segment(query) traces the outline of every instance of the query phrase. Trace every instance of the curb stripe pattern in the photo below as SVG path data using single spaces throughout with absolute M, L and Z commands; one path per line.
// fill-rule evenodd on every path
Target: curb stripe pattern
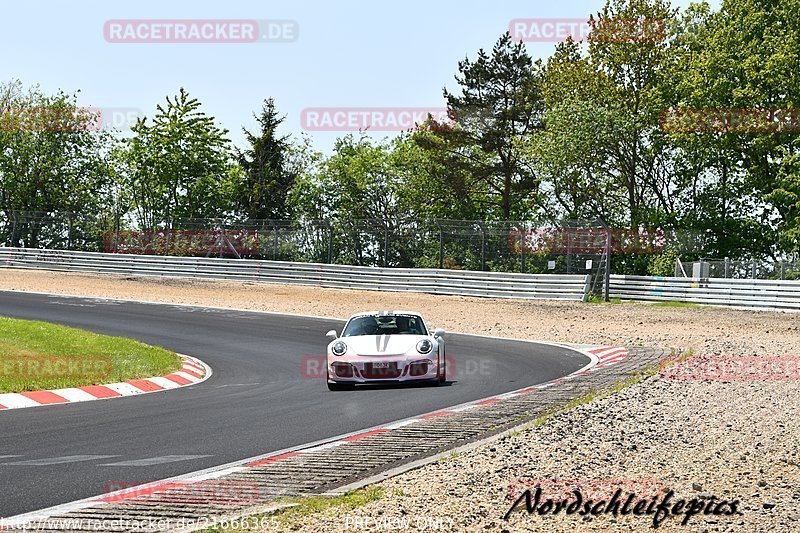
M 131 380 L 124 382 L 101 385 L 94 385 L 52 390 L 0 394 L 0 410 L 6 410 L 107 399 L 140 395 L 193 385 L 207 380 L 212 374 L 210 367 L 198 359 L 189 356 L 178 354 L 182 361 L 182 369 L 166 376 Z

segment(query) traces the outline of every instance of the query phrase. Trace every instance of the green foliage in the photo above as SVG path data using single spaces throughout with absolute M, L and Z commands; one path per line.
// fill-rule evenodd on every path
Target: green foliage
M 653 307 L 676 308 L 703 308 L 699 305 L 694 303 L 689 302 L 675 301 L 669 300 L 671 301 L 665 301 L 655 302 L 651 304 Z
M 296 530 L 301 526 L 297 523 L 305 517 L 317 515 L 324 517 L 334 517 L 339 518 L 343 515 L 368 504 L 382 499 L 387 495 L 382 487 L 369 486 L 364 488 L 350 491 L 338 496 L 308 496 L 301 498 L 280 498 L 278 501 L 286 506 L 271 513 L 251 516 L 252 522 L 267 523 L 283 530 Z M 227 527 L 219 526 L 208 529 L 209 532 L 224 532 L 245 530 L 248 528 L 238 528 L 231 525 Z M 402 496 L 401 491 L 395 491 L 395 495 Z M 241 522 L 247 525 L 249 521 L 245 518 Z
M 617 298 L 610 298 L 608 302 L 606 302 L 603 296 L 598 294 L 590 293 L 585 303 L 590 304 L 620 304 L 622 303 L 621 299 Z
M 676 103 L 684 107 L 706 109 L 797 109 L 800 103 L 800 23 L 796 15 L 800 6 L 799 0 L 725 0 L 718 12 L 711 12 L 707 5 L 695 6 L 687 12 L 684 32 L 676 49 L 677 60 L 672 86 Z M 717 236 L 708 253 L 718 256 L 742 256 L 745 249 L 755 256 L 779 255 L 798 251 L 795 228 L 797 213 L 791 193 L 793 169 L 792 155 L 796 150 L 796 133 L 754 131 L 672 135 L 671 139 L 681 151 L 682 172 L 685 177 L 683 194 L 697 199 L 699 209 L 693 214 L 697 225 L 709 228 Z M 784 246 L 776 249 L 774 243 L 780 238 Z
M 152 121 L 140 118 L 132 129 L 135 136 L 128 140 L 126 150 L 119 155 L 126 168 L 124 184 L 139 225 L 144 228 L 170 227 L 176 218 L 213 218 L 225 216 L 231 212 L 231 195 L 234 189 L 229 179 L 240 177 L 231 167 L 227 130 L 217 128 L 213 119 L 200 110 L 201 103 L 181 88 L 179 94 L 166 100 L 166 105 L 157 105 L 157 112 Z
M 98 221 L 108 214 L 114 203 L 112 196 L 112 170 L 109 165 L 109 152 L 114 144 L 109 134 L 98 130 L 98 113 L 77 106 L 77 97 L 60 91 L 53 95 L 46 95 L 37 87 L 25 88 L 19 80 L 0 85 L 0 208 L 10 218 L 14 211 L 36 212 L 45 218 L 55 212 L 70 213 L 88 212 L 98 216 Z M 11 244 L 36 247 L 40 245 L 63 246 L 67 243 L 46 240 L 43 225 L 27 220 L 20 220 L 10 238 Z M 76 231 L 89 229 L 81 226 Z
M 424 168 L 425 163 L 419 149 L 402 137 L 386 142 L 374 142 L 364 135 L 349 135 L 338 140 L 332 155 L 316 167 L 314 172 L 301 174 L 290 196 L 296 210 L 312 220 L 323 219 L 341 221 L 348 229 L 342 234 L 337 232 L 335 246 L 349 254 L 342 260 L 359 264 L 380 264 L 387 258 L 387 264 L 409 265 L 413 257 L 418 257 L 421 251 L 408 249 L 415 235 L 398 235 L 396 228 L 406 222 L 425 217 L 435 210 L 437 199 L 434 181 L 428 178 Z M 393 257 L 385 258 L 387 231 L 393 238 L 390 248 Z M 347 221 L 354 221 L 351 226 Z
M 261 130 L 256 134 L 243 129 L 246 139 L 250 146 L 246 149 L 238 152 L 237 159 L 242 171 L 240 180 L 237 180 L 235 194 L 237 211 L 246 219 L 268 219 L 279 220 L 291 218 L 290 204 L 286 201 L 297 177 L 288 167 L 288 159 L 291 147 L 288 136 L 278 136 L 277 130 L 286 118 L 279 116 L 272 98 L 265 101 L 260 115 L 255 117 L 259 124 Z
M 667 277 L 674 277 L 676 263 L 680 256 L 678 252 L 672 249 L 668 249 L 659 254 L 651 256 L 649 260 L 648 270 L 648 274 L 652 276 Z
M 439 164 L 452 187 L 480 197 L 483 204 L 483 217 L 505 220 L 523 218 L 529 214 L 531 205 L 536 205 L 540 184 L 532 169 L 522 160 L 518 140 L 533 133 L 542 126 L 540 122 L 542 111 L 540 64 L 533 61 L 522 43 L 514 43 L 507 32 L 499 39 L 490 54 L 481 49 L 473 62 L 468 58 L 459 62 L 457 80 L 461 94 L 444 91 L 453 124 L 440 124 L 431 120 L 416 138 L 418 144 L 429 152 L 429 156 Z

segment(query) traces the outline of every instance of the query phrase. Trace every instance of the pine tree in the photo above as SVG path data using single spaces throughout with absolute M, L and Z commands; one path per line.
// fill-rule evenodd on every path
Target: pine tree
M 279 117 L 274 100 L 271 98 L 265 101 L 260 115 L 255 117 L 261 129 L 258 133 L 252 133 L 245 128 L 243 130 L 250 147 L 238 153 L 238 161 L 244 173 L 236 195 L 240 215 L 248 219 L 288 219 L 292 213 L 286 198 L 297 177 L 288 170 L 287 160 L 290 147 L 288 136 L 278 136 L 277 129 L 284 121 L 286 117 Z

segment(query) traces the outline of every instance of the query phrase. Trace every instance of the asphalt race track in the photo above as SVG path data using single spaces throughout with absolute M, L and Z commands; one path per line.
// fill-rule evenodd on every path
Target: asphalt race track
M 104 493 L 108 489 L 167 478 L 354 431 L 559 378 L 583 367 L 589 359 L 577 353 L 560 347 L 463 335 L 447 335 L 447 354 L 456 361 L 457 373 L 446 386 L 385 387 L 330 393 L 322 379 L 306 376 L 303 358 L 324 355 L 326 330 L 342 328 L 342 321 L 165 305 L 158 305 L 7 292 L 0 292 L 0 315 L 48 321 L 102 333 L 130 337 L 200 358 L 213 369 L 213 377 L 204 383 L 179 390 L 113 400 L 0 411 L 0 519 Z M 448 324 L 428 324 L 445 328 Z

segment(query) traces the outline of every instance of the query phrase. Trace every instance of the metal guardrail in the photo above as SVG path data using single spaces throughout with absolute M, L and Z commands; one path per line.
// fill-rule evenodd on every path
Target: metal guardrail
M 706 278 L 701 279 L 681 278 L 664 278 L 629 276 L 612 276 L 610 283 L 610 296 L 626 300 L 663 301 L 676 301 L 700 304 L 764 310 L 793 310 L 800 311 L 800 281 Z
M 446 295 L 504 298 L 550 299 L 583 301 L 588 297 L 590 275 L 523 274 L 475 271 L 420 269 L 399 269 L 234 259 L 133 255 L 18 248 L 0 248 L 0 267 L 54 270 L 61 271 L 253 281 L 308 285 L 324 287 L 386 291 L 407 291 Z

